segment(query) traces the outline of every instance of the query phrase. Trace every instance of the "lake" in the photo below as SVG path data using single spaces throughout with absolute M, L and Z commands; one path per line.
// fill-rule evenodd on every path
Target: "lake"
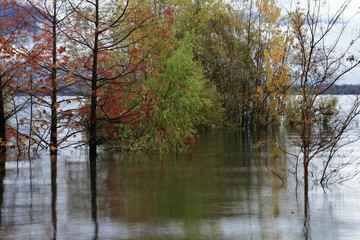
M 305 218 L 304 196 L 301 183 L 296 187 L 294 176 L 285 170 L 290 168 L 289 160 L 283 156 L 277 160 L 276 168 L 286 179 L 285 185 L 265 168 L 265 163 L 271 155 L 270 147 L 253 149 L 253 145 L 260 140 L 270 141 L 275 140 L 281 143 L 288 152 L 295 150 L 288 140 L 295 137 L 295 132 L 291 129 L 280 128 L 261 131 L 239 130 L 219 130 L 201 133 L 193 150 L 183 154 L 99 153 L 95 168 L 89 164 L 88 157 L 83 151 L 61 151 L 55 159 L 44 153 L 30 161 L 9 156 L 6 163 L 6 171 L 0 173 L 0 239 L 132 239 L 136 240 L 163 239 L 195 240 L 200 239 L 228 240 L 233 239 L 262 239 L 266 240 L 293 239 L 360 239 L 360 187 L 358 177 L 343 184 L 331 185 L 324 189 L 316 185 L 310 186 L 308 214 Z

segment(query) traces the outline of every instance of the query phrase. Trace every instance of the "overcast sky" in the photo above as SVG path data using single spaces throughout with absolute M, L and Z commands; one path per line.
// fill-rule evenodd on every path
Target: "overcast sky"
M 344 22 L 350 21 L 347 32 L 342 40 L 344 42 L 344 46 L 346 45 L 345 42 L 351 41 L 356 34 L 360 34 L 360 0 L 352 0 L 349 5 L 345 12 L 344 17 Z M 322 16 L 324 22 L 328 19 L 328 16 L 331 16 L 338 10 L 342 3 L 348 0 L 327 0 L 327 4 L 322 7 Z M 360 84 L 360 66 L 357 69 L 345 76 L 339 83 L 354 84 Z M 305 7 L 309 1 L 307 0 L 278 0 L 279 6 L 283 9 L 289 9 L 291 5 L 294 7 L 298 5 Z M 360 59 L 360 39 L 355 50 L 353 49 L 352 53 Z M 315 0 L 310 0 L 312 2 Z M 331 39 L 328 40 L 331 41 Z

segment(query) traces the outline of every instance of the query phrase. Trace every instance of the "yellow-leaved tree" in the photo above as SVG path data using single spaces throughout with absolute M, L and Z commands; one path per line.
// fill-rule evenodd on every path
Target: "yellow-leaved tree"
M 285 109 L 286 103 L 289 99 L 289 90 L 292 80 L 289 73 L 289 66 L 286 60 L 288 55 L 289 49 L 292 39 L 287 29 L 280 26 L 285 19 L 281 15 L 281 10 L 276 6 L 277 2 L 276 0 L 256 0 L 256 6 L 258 10 L 258 34 L 257 38 L 259 51 L 257 59 L 256 59 L 260 78 L 259 83 L 253 96 L 253 101 L 255 108 L 255 122 L 256 122 L 263 126 L 267 126 L 273 123 L 278 123 Z

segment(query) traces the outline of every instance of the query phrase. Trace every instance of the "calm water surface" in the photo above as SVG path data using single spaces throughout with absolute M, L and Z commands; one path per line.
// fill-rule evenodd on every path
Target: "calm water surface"
M 325 190 L 314 185 L 309 192 L 310 201 L 308 218 L 304 218 L 304 199 L 300 184 L 297 192 L 291 176 L 284 185 L 264 168 L 264 161 L 269 154 L 266 150 L 254 150 L 251 146 L 259 140 L 275 138 L 283 142 L 291 134 L 285 131 L 249 132 L 238 130 L 226 130 L 202 134 L 194 150 L 186 154 L 103 154 L 98 156 L 95 171 L 89 164 L 86 156 L 78 152 L 63 152 L 55 159 L 45 155 L 31 161 L 8 158 L 6 169 L 0 176 L 0 239 L 142 239 L 215 239 L 271 239 L 360 239 L 360 186 L 357 179 L 346 184 L 332 186 Z M 281 159 L 276 166 L 280 171 L 287 168 L 287 159 Z

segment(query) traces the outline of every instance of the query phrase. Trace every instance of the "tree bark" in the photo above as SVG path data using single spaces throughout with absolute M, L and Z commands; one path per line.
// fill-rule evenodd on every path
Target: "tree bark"
M 95 27 L 94 40 L 92 69 L 91 90 L 91 97 L 90 116 L 89 137 L 89 141 L 90 155 L 96 154 L 97 142 L 97 92 L 98 70 L 98 54 L 99 34 L 98 30 L 99 26 L 99 1 L 97 0 L 95 2 L 95 23 L 94 21 Z M 90 158 L 90 162 L 91 160 L 93 158 Z
M 3 93 L 3 78 L 1 75 L 0 80 L 0 135 L 1 141 L 0 148 L 0 152 L 6 152 L 6 140 L 7 142 L 6 135 L 6 124 L 5 109 L 5 105 Z
M 52 58 L 51 81 L 52 90 L 51 95 L 51 118 L 50 141 L 50 154 L 53 155 L 57 154 L 58 143 L 57 138 L 57 103 L 57 80 L 56 82 L 57 74 L 57 20 L 57 0 L 53 0 L 53 8 L 52 31 Z

